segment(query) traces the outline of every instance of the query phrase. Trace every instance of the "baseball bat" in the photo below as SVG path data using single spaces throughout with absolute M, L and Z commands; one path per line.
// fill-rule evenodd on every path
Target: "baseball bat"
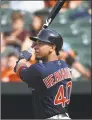
M 45 22 L 45 23 L 42 28 L 43 28 L 43 29 L 48 27 L 54 19 L 64 4 L 66 0 L 57 0 L 57 2 L 53 8 L 52 9 L 48 17 Z

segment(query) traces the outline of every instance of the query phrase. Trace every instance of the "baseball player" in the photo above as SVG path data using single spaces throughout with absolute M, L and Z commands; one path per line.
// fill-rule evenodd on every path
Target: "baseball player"
M 63 44 L 63 40 L 61 36 L 56 32 L 54 30 L 46 29 L 42 29 L 37 36 L 38 37 L 30 37 L 30 39 L 34 41 L 32 47 L 33 47 L 35 51 L 35 55 L 37 60 L 41 60 L 41 62 L 34 64 L 29 67 L 27 67 L 27 61 L 29 61 L 32 55 L 31 52 L 27 51 L 26 50 L 21 52 L 19 60 L 16 63 L 14 70 L 15 71 L 17 75 L 19 75 L 22 80 L 35 90 L 40 104 L 43 111 L 42 116 L 38 117 L 38 119 L 70 119 L 67 110 L 67 109 L 68 104 L 69 106 L 72 87 L 71 71 L 67 64 L 62 60 L 58 60 L 59 50 L 61 50 Z M 39 110 L 41 109 L 39 108 L 38 108 Z

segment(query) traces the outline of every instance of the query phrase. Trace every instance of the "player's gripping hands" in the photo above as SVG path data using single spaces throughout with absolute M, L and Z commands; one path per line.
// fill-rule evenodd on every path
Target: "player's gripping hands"
M 29 61 L 32 55 L 29 51 L 25 50 L 21 52 L 19 58 L 20 59 L 27 59 L 25 60 Z
M 20 53 L 18 61 L 16 61 L 16 64 L 14 68 L 14 72 L 16 72 L 16 68 L 18 63 L 21 59 L 26 59 L 26 61 L 29 61 L 32 55 L 31 50 L 26 51 L 28 50 L 23 50 L 25 51 L 21 51 L 21 53 Z

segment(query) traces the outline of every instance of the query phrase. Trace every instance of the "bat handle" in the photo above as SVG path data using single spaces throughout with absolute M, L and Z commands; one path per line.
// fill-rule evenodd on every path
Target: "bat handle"
M 45 29 L 49 26 L 44 25 L 43 25 L 42 29 Z
M 49 26 L 52 21 L 52 20 L 53 19 L 50 18 L 46 19 L 46 21 L 42 28 L 46 28 L 45 29 Z

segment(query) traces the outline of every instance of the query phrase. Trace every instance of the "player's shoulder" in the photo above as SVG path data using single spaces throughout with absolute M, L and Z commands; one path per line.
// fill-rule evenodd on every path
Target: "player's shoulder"
M 68 67 L 67 63 L 65 61 L 61 60 L 57 60 L 55 61 L 43 62 L 37 63 L 31 66 L 34 67 L 32 68 L 39 69 L 39 68 L 43 69 L 49 66 L 50 67 L 56 65 L 54 64 L 63 65 L 61 66 L 65 67 L 63 66 Z
M 40 72 L 41 73 L 47 72 L 48 70 L 53 68 L 55 66 L 54 62 L 50 61 L 51 62 L 40 62 L 33 65 L 32 64 L 32 68 L 36 71 Z
M 36 70 L 39 71 L 42 69 L 44 69 L 44 64 L 42 63 L 35 63 L 37 64 L 33 64 L 31 67 L 31 68 Z
M 33 68 L 36 70 L 46 69 L 44 68 L 48 67 L 52 67 L 53 65 L 53 67 L 58 64 L 59 65 L 61 65 L 63 67 L 68 67 L 67 63 L 65 61 L 61 60 L 55 60 L 57 61 L 44 62 L 37 63 L 32 65 L 32 69 Z
M 59 63 L 60 61 L 63 65 L 68 66 L 68 64 L 63 60 L 59 60 Z
M 65 67 L 69 67 L 67 63 L 63 60 L 59 60 L 55 62 L 57 63 L 56 64 L 60 65 L 62 68 Z

